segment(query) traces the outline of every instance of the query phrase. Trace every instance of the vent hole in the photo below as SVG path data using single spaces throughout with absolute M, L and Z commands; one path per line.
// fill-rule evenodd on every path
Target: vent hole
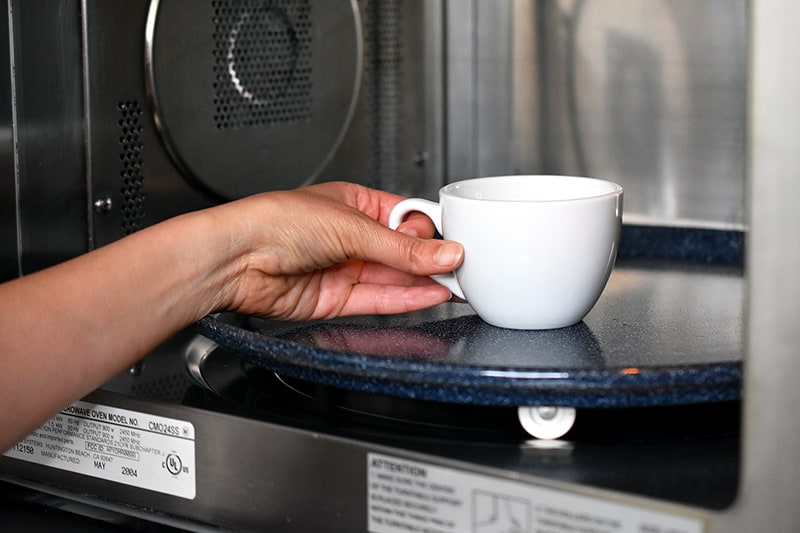
M 311 8 L 309 0 L 213 0 L 214 13 L 214 60 L 215 124 L 218 129 L 232 129 L 298 122 L 311 119 L 312 88 L 311 49 Z
M 142 151 L 143 147 L 141 137 L 142 128 L 141 123 L 142 110 L 137 101 L 118 102 L 118 108 L 121 118 L 119 122 L 121 134 L 119 141 L 121 149 L 120 156 L 121 166 L 120 175 L 121 181 L 120 188 L 121 198 L 122 228 L 126 236 L 142 228 L 144 216 L 143 167 Z

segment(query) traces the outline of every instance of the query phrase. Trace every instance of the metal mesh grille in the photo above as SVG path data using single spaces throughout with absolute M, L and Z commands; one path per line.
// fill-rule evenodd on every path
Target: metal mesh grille
M 364 17 L 365 50 L 364 97 L 369 111 L 368 118 L 372 144 L 369 154 L 371 175 L 380 177 L 380 182 L 371 185 L 398 191 L 400 179 L 398 151 L 402 134 L 400 116 L 402 108 L 402 95 L 401 80 L 403 65 L 402 0 L 362 0 L 361 7 Z
M 121 148 L 120 156 L 121 166 L 120 174 L 121 180 L 121 196 L 122 228 L 127 236 L 141 228 L 144 217 L 144 208 L 143 177 L 142 172 L 143 160 L 142 156 L 143 144 L 141 140 L 142 127 L 141 123 L 142 109 L 136 100 L 118 103 L 120 136 L 119 141 Z
M 215 124 L 218 129 L 232 129 L 294 122 L 310 119 L 312 98 L 311 37 L 311 8 L 309 0 L 214 0 L 214 58 Z
M 185 397 L 187 389 L 194 384 L 184 373 L 176 373 L 169 375 L 165 375 L 149 381 L 142 382 L 138 382 L 131 387 L 131 391 L 135 396 L 139 397 L 168 402 L 179 403 Z

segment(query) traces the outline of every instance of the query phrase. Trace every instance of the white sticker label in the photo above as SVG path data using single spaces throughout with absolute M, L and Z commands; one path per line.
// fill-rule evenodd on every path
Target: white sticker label
M 465 533 L 497 533 L 502 532 L 535 533 L 701 533 L 703 528 L 701 520 L 536 486 L 377 454 L 368 454 L 368 526 L 370 533 Z
M 188 499 L 193 499 L 196 493 L 195 474 L 195 427 L 189 422 L 80 401 L 72 404 L 6 452 L 5 456 Z

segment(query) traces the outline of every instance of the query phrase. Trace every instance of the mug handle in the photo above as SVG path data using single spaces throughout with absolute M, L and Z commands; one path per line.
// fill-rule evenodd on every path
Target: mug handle
M 420 212 L 430 218 L 439 233 L 443 234 L 441 215 L 441 208 L 440 204 L 425 199 L 417 198 L 409 198 L 402 201 L 395 205 L 390 214 L 388 224 L 390 229 L 396 230 L 408 214 L 415 211 Z M 453 271 L 445 274 L 436 274 L 430 276 L 433 280 L 449 289 L 453 295 L 465 301 L 466 299 Z

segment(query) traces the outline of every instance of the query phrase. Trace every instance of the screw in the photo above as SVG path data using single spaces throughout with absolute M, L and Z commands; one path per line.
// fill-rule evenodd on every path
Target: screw
M 95 211 L 99 214 L 107 214 L 111 212 L 113 205 L 112 199 L 107 196 L 103 196 L 96 199 L 94 203 Z

